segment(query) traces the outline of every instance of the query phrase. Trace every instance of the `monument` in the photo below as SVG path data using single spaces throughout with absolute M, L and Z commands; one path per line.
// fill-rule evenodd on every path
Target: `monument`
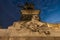
M 45 22 L 43 22 L 39 19 L 39 13 L 40 13 L 40 10 L 36 10 L 34 9 L 34 5 L 32 3 L 26 3 L 25 6 L 23 6 L 22 10 L 20 12 L 21 14 L 20 20 L 13 23 L 14 24 L 8 27 L 8 29 L 0 29 L 0 38 L 1 40 L 45 40 L 46 39 L 46 40 L 50 40 L 50 39 L 53 40 L 56 39 L 57 40 L 55 37 L 56 36 L 58 37 L 60 36 L 60 24 L 50 24 L 50 23 L 45 23 Z M 44 38 L 46 38 L 44 39 Z M 54 37 L 54 38 L 53 37 Z M 43 39 L 42 39 L 43 38 Z
M 42 33 L 42 32 L 46 34 L 46 35 L 51 33 L 48 31 L 48 27 L 46 23 L 40 22 L 39 16 L 38 16 L 40 12 L 40 10 L 36 10 L 34 9 L 34 5 L 30 3 L 28 4 L 27 2 L 24 7 L 25 8 L 21 10 L 21 17 L 19 22 L 14 22 L 13 24 L 13 28 L 16 28 L 18 30 L 25 30 L 23 29 L 27 30 L 27 29 L 32 32 L 34 32 Z M 10 26 L 8 29 L 11 28 Z M 33 35 L 35 33 L 31 34 Z M 28 30 L 27 32 L 29 33 Z M 24 31 L 24 33 L 25 33 L 25 32 Z

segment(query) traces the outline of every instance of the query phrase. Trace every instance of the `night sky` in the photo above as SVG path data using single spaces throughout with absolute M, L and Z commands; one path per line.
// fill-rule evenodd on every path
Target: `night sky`
M 19 10 L 20 10 L 22 9 L 17 6 L 22 5 L 23 5 L 27 2 L 26 1 L 27 0 L 0 0 L 0 24 L 3 28 L 7 28 L 8 26 L 13 24 L 14 21 L 16 21 L 20 20 L 20 15 Z M 34 8 L 37 9 L 41 10 L 40 17 L 41 17 L 41 21 L 51 23 L 60 23 L 60 0 L 29 0 L 27 1 L 29 4 L 30 2 L 34 3 Z

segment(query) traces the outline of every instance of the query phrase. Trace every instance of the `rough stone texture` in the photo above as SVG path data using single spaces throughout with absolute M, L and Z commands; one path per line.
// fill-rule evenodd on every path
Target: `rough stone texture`
M 9 34 L 8 36 L 8 30 L 6 29 L 0 29 L 0 40 L 8 40 L 8 39 Z
M 0 29 L 0 40 L 60 40 L 60 24 L 49 24 L 49 23 L 43 23 L 43 22 L 39 21 L 39 17 L 38 18 L 39 10 L 35 10 L 35 11 L 34 10 L 32 14 L 36 14 L 32 16 L 32 18 L 31 21 L 18 21 L 13 23 L 14 24 L 8 27 L 8 29 Z M 29 13 L 31 14 L 31 10 L 28 10 L 28 12 L 26 10 L 22 10 L 22 14 L 24 14 L 24 12 L 28 14 Z M 24 12 L 23 12 L 24 11 Z
M 60 37 L 15 37 L 10 39 L 8 40 L 60 40 Z

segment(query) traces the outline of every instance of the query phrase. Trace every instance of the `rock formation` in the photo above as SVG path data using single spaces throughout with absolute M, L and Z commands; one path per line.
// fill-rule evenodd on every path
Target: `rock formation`
M 8 27 L 8 29 L 0 29 L 0 40 L 37 40 L 37 39 L 40 40 L 38 37 L 42 38 L 41 37 L 53 36 L 54 38 L 55 36 L 60 36 L 60 29 L 59 28 L 60 28 L 60 24 L 50 24 L 50 23 L 45 23 L 40 21 L 39 16 L 38 16 L 40 12 L 40 10 L 35 10 L 34 7 L 32 4 L 28 4 L 26 3 L 26 5 L 24 6 L 24 9 L 21 10 L 21 20 L 13 23 L 14 24 Z M 32 39 L 28 39 L 28 38 L 32 38 Z M 36 37 L 34 38 L 34 37 Z M 47 39 L 48 40 L 48 38 Z M 41 40 L 43 40 L 41 39 Z M 52 39 L 51 40 L 52 40 Z

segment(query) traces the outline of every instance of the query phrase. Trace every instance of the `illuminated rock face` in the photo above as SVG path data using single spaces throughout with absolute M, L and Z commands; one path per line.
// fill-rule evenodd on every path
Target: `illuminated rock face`
M 20 35 L 20 34 L 24 36 L 25 36 L 29 35 L 27 36 L 39 36 L 41 34 L 45 33 L 46 35 L 50 34 L 49 29 L 46 23 L 40 22 L 39 20 L 39 16 L 38 16 L 40 12 L 39 10 L 21 10 L 21 12 L 22 18 L 21 16 L 22 19 L 20 21 L 16 22 L 14 22 L 12 26 L 7 29 L 12 29 L 19 30 L 19 34 L 17 30 L 16 32 Z M 31 18 L 30 16 L 31 14 Z M 12 35 L 13 35 L 13 34 L 12 33 Z

